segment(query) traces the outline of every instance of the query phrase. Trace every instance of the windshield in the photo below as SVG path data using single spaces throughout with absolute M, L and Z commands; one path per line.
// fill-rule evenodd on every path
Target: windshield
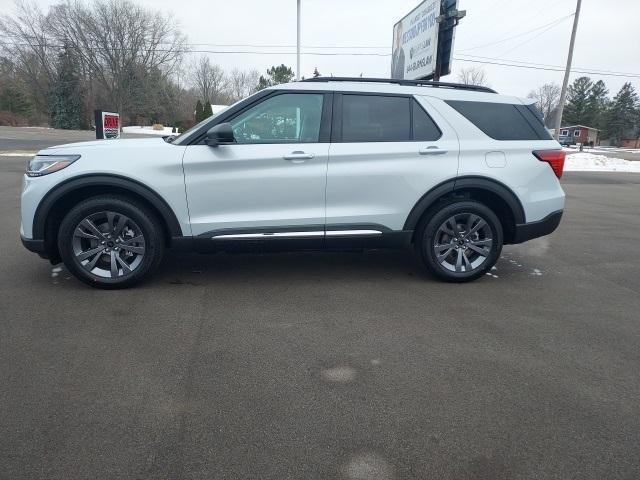
M 211 120 L 227 110 L 228 110 L 229 106 L 223 109 L 203 120 L 187 130 L 180 134 L 174 137 L 171 141 L 172 144 L 181 144 L 185 142 L 190 137 L 192 133 L 196 131 L 201 127 L 211 121 Z

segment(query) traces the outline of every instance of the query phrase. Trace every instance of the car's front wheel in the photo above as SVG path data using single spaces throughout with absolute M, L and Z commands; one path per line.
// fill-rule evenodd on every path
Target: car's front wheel
M 486 273 L 496 262 L 500 255 L 503 244 L 503 232 L 501 223 L 493 211 L 483 204 L 472 200 L 459 201 L 445 205 L 424 222 L 419 230 L 416 244 L 420 258 L 429 271 L 439 278 L 451 282 L 467 282 L 478 278 Z
M 149 276 L 160 264 L 163 253 L 163 238 L 161 226 L 151 211 L 142 204 L 126 197 L 112 196 L 99 196 L 84 200 L 71 209 L 61 222 L 58 237 L 58 248 L 67 269 L 82 281 L 94 287 L 112 289 L 129 287 Z

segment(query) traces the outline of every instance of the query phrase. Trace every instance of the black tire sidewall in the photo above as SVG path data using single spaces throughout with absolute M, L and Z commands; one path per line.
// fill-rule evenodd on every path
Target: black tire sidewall
M 125 288 L 138 283 L 152 273 L 159 265 L 162 258 L 164 245 L 161 228 L 152 213 L 145 207 L 132 199 L 116 196 L 100 196 L 84 200 L 70 210 L 61 223 L 58 234 L 58 249 L 65 265 L 70 272 L 79 279 L 89 285 L 100 288 L 111 289 Z M 132 274 L 121 278 L 105 278 L 96 276 L 85 270 L 78 262 L 72 249 L 73 233 L 78 224 L 89 215 L 103 211 L 112 211 L 126 215 L 134 221 L 140 228 L 145 239 L 145 254 L 141 263 Z
M 478 278 L 486 274 L 493 266 L 499 258 L 503 247 L 503 230 L 500 220 L 490 208 L 479 202 L 471 200 L 453 202 L 443 206 L 432 214 L 419 231 L 418 253 L 422 262 L 429 272 L 441 279 L 452 282 L 467 282 Z M 473 213 L 483 218 L 489 224 L 494 240 L 489 257 L 479 269 L 471 272 L 452 272 L 441 266 L 436 257 L 433 244 L 438 228 L 451 216 L 462 213 Z

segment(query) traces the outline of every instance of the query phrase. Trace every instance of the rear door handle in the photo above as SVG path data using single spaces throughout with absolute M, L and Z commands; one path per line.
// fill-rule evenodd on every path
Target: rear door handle
M 435 146 L 428 146 L 430 147 L 423 148 L 419 150 L 419 154 L 422 155 L 438 155 L 445 154 L 449 151 L 442 149 L 441 149 Z
M 295 151 L 291 153 L 283 156 L 283 159 L 290 161 L 297 162 L 301 162 L 305 160 L 313 159 L 314 158 L 314 154 L 310 153 L 306 153 L 301 151 Z

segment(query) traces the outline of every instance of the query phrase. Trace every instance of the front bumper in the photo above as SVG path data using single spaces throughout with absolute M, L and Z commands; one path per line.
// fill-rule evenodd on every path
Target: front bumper
M 515 244 L 524 242 L 532 239 L 550 234 L 555 231 L 559 224 L 564 211 L 560 210 L 550 214 L 541 220 L 534 222 L 516 225 L 513 240 L 511 243 Z
M 45 243 L 43 239 L 28 239 L 21 235 L 21 241 L 24 247 L 28 250 L 32 252 L 37 253 L 43 258 L 48 258 L 46 251 Z

